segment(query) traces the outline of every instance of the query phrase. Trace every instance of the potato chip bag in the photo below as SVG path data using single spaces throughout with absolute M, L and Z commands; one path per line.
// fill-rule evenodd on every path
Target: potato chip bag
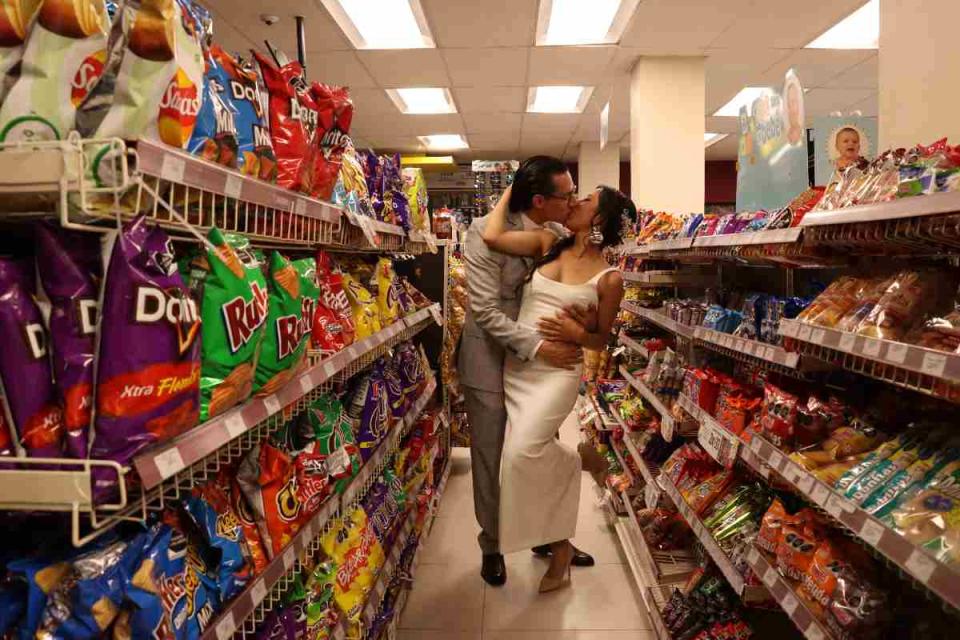
M 329 254 L 321 250 L 316 255 L 317 277 L 323 303 L 327 307 L 333 311 L 342 327 L 342 334 L 345 345 L 351 345 L 355 340 L 355 327 L 353 322 L 351 306 L 344 287 L 343 273 L 339 267 L 332 259 Z
M 397 279 L 391 259 L 382 256 L 377 263 L 375 271 L 375 279 L 377 287 L 377 305 L 379 310 L 381 325 L 386 327 L 401 318 L 401 310 L 397 296 L 398 292 L 394 285 Z
M 207 235 L 211 246 L 205 251 L 199 251 L 181 261 L 180 270 L 195 300 L 200 301 L 203 324 L 202 357 L 200 386 L 201 398 L 200 421 L 206 421 L 250 397 L 259 352 L 266 329 L 268 301 L 267 287 L 256 254 L 251 250 L 249 240 L 238 234 L 230 234 L 213 227 Z
M 79 0 L 72 2 L 57 0 L 41 0 L 23 51 L 19 76 L 0 106 L 0 142 L 29 142 L 63 140 L 74 127 L 76 110 L 99 79 L 104 70 L 109 22 L 104 0 Z M 26 9 L 19 1 L 3 5 L 12 9 Z
M 238 165 L 239 140 L 237 128 L 238 112 L 233 102 L 229 97 L 230 87 L 225 81 L 225 72 L 220 68 L 218 59 L 212 55 L 212 51 L 205 40 L 203 45 L 205 66 L 202 99 L 195 126 L 187 147 L 190 152 L 212 162 L 235 169 Z M 195 13 L 200 17 L 199 22 L 205 29 L 205 39 L 212 38 L 210 14 L 199 5 L 194 5 Z
M 17 442 L 32 457 L 61 457 L 64 437 L 63 415 L 52 380 L 48 346 L 48 337 L 41 312 L 32 294 L 29 280 L 23 266 L 11 259 L 0 258 L 0 334 L 4 346 L 0 351 L 0 393 L 5 399 L 11 421 Z
M 237 474 L 237 480 L 255 517 L 269 558 L 275 557 L 292 539 L 299 529 L 301 506 L 298 499 L 297 479 L 292 458 L 285 451 L 270 443 L 263 443 L 250 451 L 240 464 Z
M 429 217 L 427 187 L 426 181 L 422 169 L 415 167 L 406 167 L 401 170 L 404 187 L 404 192 L 407 198 L 412 229 L 424 232 L 429 232 L 431 227 Z
M 314 151 L 310 165 L 312 186 L 310 194 L 324 200 L 330 200 L 340 171 L 342 156 L 346 147 L 351 144 L 349 134 L 353 113 L 353 104 L 349 97 L 349 88 L 332 86 L 314 82 L 311 86 L 311 95 L 318 113 L 318 121 L 313 140 Z
M 369 204 L 369 191 L 363 165 L 360 159 L 357 151 L 351 141 L 344 148 L 341 158 L 341 165 L 339 177 L 343 184 L 345 190 L 349 193 L 354 193 L 359 200 L 366 200 Z
M 337 494 L 343 494 L 351 479 L 359 472 L 362 464 L 360 452 L 356 444 L 350 420 L 343 410 L 342 404 L 333 396 L 324 395 L 313 402 L 304 414 L 314 432 L 316 453 L 325 456 L 326 470 Z
M 347 405 L 347 415 L 354 421 L 356 442 L 363 460 L 368 460 L 390 429 L 392 419 L 385 382 L 381 371 L 375 367 L 369 372 L 353 379 L 353 385 L 350 392 L 350 401 Z
M 252 568 L 246 561 L 247 554 L 243 527 L 239 518 L 232 507 L 230 499 L 218 484 L 210 482 L 192 490 L 192 495 L 184 500 L 183 509 L 192 521 L 196 530 L 205 544 L 212 552 L 209 556 L 216 562 L 215 566 L 210 567 L 216 577 L 217 591 L 220 602 L 227 602 L 240 592 L 252 578 Z
M 311 258 L 304 258 L 293 261 L 293 265 L 300 277 L 301 291 L 301 302 L 300 327 L 302 347 L 305 351 L 312 342 L 312 333 L 316 309 L 321 295 L 315 259 Z
M 359 281 L 349 274 L 343 274 L 344 289 L 350 305 L 355 331 L 355 340 L 362 340 L 378 332 L 382 329 L 379 311 L 376 301 L 371 294 Z
M 12 584 L 16 585 L 21 593 L 25 593 L 23 611 L 18 623 L 20 633 L 17 637 L 24 640 L 34 637 L 50 595 L 71 570 L 71 564 L 68 560 L 30 557 L 12 559 L 7 565 L 6 572 Z
M 305 637 L 317 640 L 327 640 L 331 629 L 335 626 L 339 618 L 334 599 L 337 569 L 336 563 L 329 559 L 324 559 L 318 563 L 310 573 L 305 584 L 307 595 L 304 605 L 305 623 L 307 631 Z
M 301 284 L 301 276 L 294 264 L 275 250 L 270 257 L 268 310 L 265 334 L 256 368 L 254 383 L 254 394 L 261 395 L 275 393 L 291 379 L 302 363 L 305 353 L 304 329 L 307 323 L 302 322 L 303 306 L 303 288 Z
M 6 96 L 19 73 L 19 64 L 22 59 L 24 47 L 29 32 L 33 25 L 36 12 L 42 0 L 6 0 L 0 4 L 0 102 Z
M 375 578 L 385 560 L 384 552 L 362 508 L 358 507 L 338 518 L 328 532 L 321 537 L 321 544 L 324 551 L 337 565 L 337 570 L 334 597 L 339 607 L 350 623 L 356 624 L 366 602 L 366 598 L 373 586 Z
M 399 371 L 399 364 L 396 358 L 384 356 L 373 365 L 379 368 L 384 380 L 391 414 L 395 420 L 401 420 L 407 413 L 414 399 L 405 393 Z
M 253 568 L 254 574 L 259 575 L 267 567 L 267 554 L 253 513 L 236 478 L 238 470 L 238 465 L 230 465 L 222 468 L 216 479 L 217 484 L 220 489 L 229 499 L 234 513 L 237 517 L 242 528 L 248 562 Z

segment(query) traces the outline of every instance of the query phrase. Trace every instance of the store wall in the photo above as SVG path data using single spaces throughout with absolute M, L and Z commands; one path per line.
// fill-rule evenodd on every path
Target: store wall
M 737 177 L 736 160 L 705 161 L 705 204 L 728 204 L 735 203 L 736 197 L 736 183 Z M 621 162 L 619 166 L 620 170 L 620 190 L 626 194 L 631 195 L 630 162 Z M 576 184 L 581 185 L 578 163 L 567 163 Z M 637 203 L 639 207 L 642 203 Z
M 579 150 L 579 160 L 578 165 L 580 178 L 577 184 L 581 194 L 592 189 L 598 185 L 608 185 L 620 189 L 620 148 L 617 144 L 608 145 L 601 150 L 598 142 L 581 142 Z
M 960 97 L 957 81 L 960 76 L 960 38 L 957 34 L 957 26 L 960 22 L 960 3 L 955 0 L 882 0 L 879 60 L 879 127 L 880 149 L 907 147 L 929 143 L 946 136 L 953 142 L 960 140 L 960 120 L 957 116 L 957 104 Z

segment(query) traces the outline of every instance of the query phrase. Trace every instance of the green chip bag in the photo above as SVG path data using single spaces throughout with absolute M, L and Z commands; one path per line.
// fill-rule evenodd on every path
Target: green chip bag
M 334 397 L 325 395 L 320 397 L 311 404 L 307 412 L 321 455 L 326 455 L 328 472 L 336 493 L 342 494 L 351 480 L 359 471 L 362 464 L 359 449 L 356 444 L 350 420 L 343 410 L 342 404 Z
M 254 393 L 258 395 L 268 395 L 276 392 L 290 380 L 300 365 L 305 353 L 306 342 L 303 338 L 304 324 L 301 319 L 302 311 L 303 288 L 300 275 L 292 263 L 278 252 L 274 251 L 270 257 L 268 286 L 269 296 L 266 329 L 257 366 L 254 382 Z
M 197 252 L 180 262 L 181 274 L 201 306 L 202 325 L 201 404 L 200 420 L 204 421 L 221 413 L 246 399 L 250 395 L 267 313 L 267 288 L 257 256 L 251 250 L 249 240 L 241 235 L 225 233 L 214 227 L 207 236 L 214 248 Z
M 311 343 L 313 321 L 321 291 L 318 281 L 318 274 L 315 258 L 305 258 L 293 261 L 293 265 L 300 278 L 301 288 L 301 335 L 302 347 L 305 351 Z

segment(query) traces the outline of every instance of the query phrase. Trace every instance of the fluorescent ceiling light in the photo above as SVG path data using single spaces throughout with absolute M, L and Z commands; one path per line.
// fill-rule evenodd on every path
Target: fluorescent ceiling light
M 615 43 L 619 41 L 640 0 L 540 0 L 538 18 L 536 45 L 578 45 Z
M 879 49 L 880 9 L 880 0 L 871 0 L 842 20 L 813 41 L 806 45 L 806 48 L 825 49 Z
M 533 113 L 581 113 L 584 109 L 594 87 L 570 86 L 542 86 L 529 88 L 528 96 L 527 111 Z
M 323 4 L 352 44 L 358 49 L 401 49 L 434 48 L 435 44 L 428 26 L 419 0 L 321 0 Z
M 456 108 L 450 90 L 443 88 L 401 88 L 397 89 L 386 89 L 387 93 L 401 112 L 407 114 L 441 114 L 456 113 Z
M 705 148 L 709 147 L 723 139 L 726 138 L 729 134 L 719 133 L 705 133 L 704 136 Z
M 745 87 L 738 92 L 730 101 L 713 114 L 719 116 L 735 117 L 739 116 L 741 106 L 747 106 L 749 109 L 752 102 L 769 90 L 764 87 Z
M 419 136 L 420 141 L 429 149 L 436 150 L 452 150 L 469 148 L 467 141 L 459 134 L 435 134 L 433 135 Z

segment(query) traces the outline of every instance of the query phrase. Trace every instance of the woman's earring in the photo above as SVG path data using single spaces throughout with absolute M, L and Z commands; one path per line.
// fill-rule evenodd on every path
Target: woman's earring
M 600 225 L 592 225 L 588 237 L 589 242 L 593 244 L 598 246 L 602 244 L 604 239 L 602 231 Z

